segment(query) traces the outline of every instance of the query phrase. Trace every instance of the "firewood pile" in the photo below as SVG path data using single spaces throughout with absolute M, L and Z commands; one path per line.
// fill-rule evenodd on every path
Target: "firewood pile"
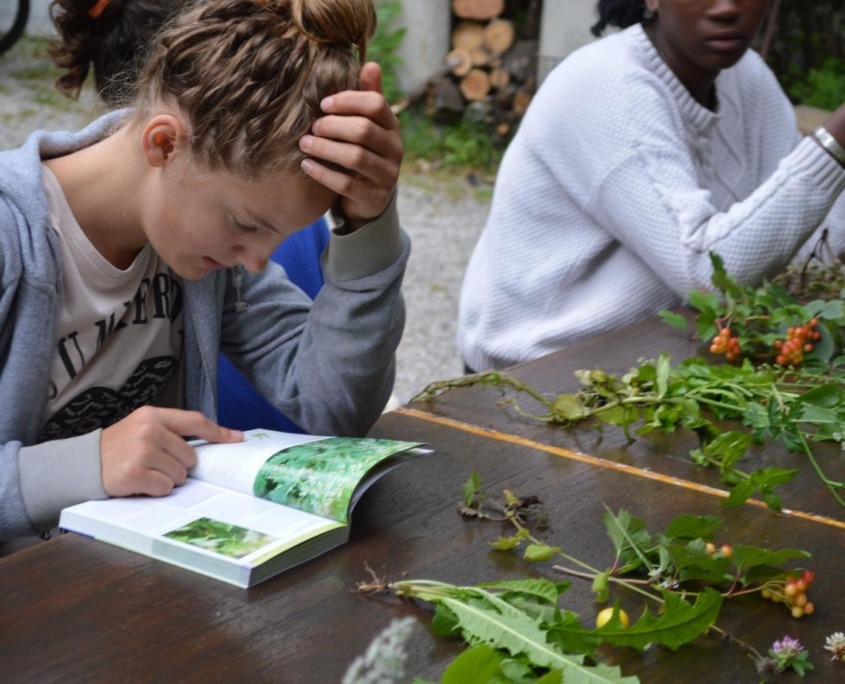
M 536 89 L 541 0 L 451 0 L 452 15 L 451 46 L 442 71 L 428 80 L 423 95 L 428 113 L 440 120 L 466 119 L 487 124 L 498 137 L 508 138 L 525 112 Z

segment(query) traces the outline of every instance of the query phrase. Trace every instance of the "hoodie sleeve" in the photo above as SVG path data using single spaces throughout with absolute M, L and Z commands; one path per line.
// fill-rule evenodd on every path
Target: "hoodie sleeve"
M 232 287 L 227 294 L 221 348 L 272 404 L 308 432 L 323 435 L 364 435 L 372 426 L 389 399 L 395 376 L 395 354 L 406 320 L 401 284 L 410 250 L 410 241 L 399 226 L 395 196 L 384 214 L 355 232 L 343 235 L 342 221 L 333 230 L 323 261 L 325 283 L 313 303 L 285 277 L 281 268 L 270 268 L 257 275 L 245 274 L 242 282 L 243 298 L 250 307 L 239 315 Z

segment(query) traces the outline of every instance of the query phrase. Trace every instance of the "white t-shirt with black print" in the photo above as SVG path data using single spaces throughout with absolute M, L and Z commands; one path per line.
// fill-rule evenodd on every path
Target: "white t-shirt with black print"
M 86 433 L 117 422 L 142 405 L 155 403 L 171 378 L 177 379 L 183 347 L 183 294 L 181 281 L 147 244 L 126 270 L 116 268 L 92 245 L 76 220 L 53 173 L 42 164 L 42 173 L 50 212 L 51 226 L 60 237 L 63 260 L 63 302 L 58 324 L 56 351 L 50 371 L 51 388 L 40 441 L 65 438 Z M 179 382 L 171 382 L 169 390 Z

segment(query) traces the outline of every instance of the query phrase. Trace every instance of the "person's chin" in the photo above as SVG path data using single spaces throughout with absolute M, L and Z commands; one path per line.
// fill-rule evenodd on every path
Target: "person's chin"
M 217 269 L 210 268 L 204 264 L 193 263 L 189 265 L 184 264 L 180 264 L 176 266 L 171 266 L 171 268 L 176 275 L 185 280 L 196 281 L 200 280 L 214 273 Z

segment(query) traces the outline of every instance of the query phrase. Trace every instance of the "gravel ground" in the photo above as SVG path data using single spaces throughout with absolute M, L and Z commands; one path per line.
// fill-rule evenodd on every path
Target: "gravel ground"
M 403 287 L 407 308 L 407 322 L 404 336 L 398 352 L 397 375 L 394 396 L 399 403 L 405 403 L 431 380 L 448 378 L 462 374 L 462 363 L 456 350 L 455 335 L 459 287 L 470 252 L 483 226 L 489 209 L 490 187 L 469 182 L 461 177 L 451 177 L 425 170 L 421 164 L 405 164 L 399 191 L 399 209 L 404 228 L 411 236 L 413 247 Z M 0 149 L 16 147 L 35 129 L 73 130 L 95 117 L 99 111 L 96 98 L 91 91 L 84 91 L 79 102 L 67 100 L 52 89 L 56 74 L 46 57 L 45 41 L 28 39 L 19 43 L 10 51 L 0 57 Z

